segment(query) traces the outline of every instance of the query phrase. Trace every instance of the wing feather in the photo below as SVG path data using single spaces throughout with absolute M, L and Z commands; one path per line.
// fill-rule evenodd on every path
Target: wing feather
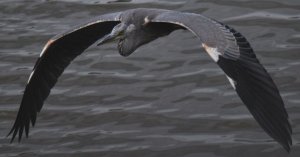
M 54 86 L 57 80 L 64 70 L 76 56 L 80 55 L 83 51 L 95 42 L 100 38 L 107 34 L 112 30 L 114 26 L 120 23 L 119 18 L 120 13 L 107 14 L 96 18 L 82 25 L 77 26 L 69 31 L 65 32 L 54 37 L 48 41 L 43 50 L 34 67 L 27 84 L 24 93 L 18 113 L 14 124 L 8 136 L 12 134 L 11 143 L 17 135 L 20 142 L 24 129 L 27 138 L 28 137 L 30 122 L 34 127 L 36 120 L 37 114 L 41 109 L 45 100 L 48 96 L 52 87 Z
M 199 38 L 206 51 L 209 53 L 229 78 L 233 80 L 236 92 L 259 124 L 269 135 L 277 141 L 289 152 L 292 144 L 291 136 L 292 132 L 291 126 L 288 120 L 288 115 L 284 106 L 284 103 L 274 82 L 263 66 L 261 65 L 249 43 L 243 35 L 232 28 L 218 21 L 197 14 L 173 12 L 172 10 L 159 15 L 150 20 L 152 22 L 160 22 L 174 24 L 179 24 L 189 30 Z M 220 55 L 217 57 L 211 54 Z

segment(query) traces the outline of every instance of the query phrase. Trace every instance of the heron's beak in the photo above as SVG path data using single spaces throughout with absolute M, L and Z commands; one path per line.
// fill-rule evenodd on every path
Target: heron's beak
M 123 32 L 119 32 L 121 33 L 115 34 L 111 33 L 106 35 L 100 39 L 97 45 L 98 46 L 108 43 L 115 41 L 121 38 L 122 38 Z
M 97 45 L 98 46 L 103 45 L 101 44 L 109 43 L 113 41 L 114 41 L 114 36 L 110 35 L 112 34 L 108 34 L 106 35 L 100 39 Z

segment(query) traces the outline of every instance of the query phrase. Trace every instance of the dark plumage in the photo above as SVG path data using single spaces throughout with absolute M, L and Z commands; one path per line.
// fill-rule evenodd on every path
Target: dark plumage
M 58 78 L 73 59 L 79 55 L 92 44 L 98 40 L 100 41 L 98 45 L 117 39 L 119 40 L 118 47 L 119 53 L 123 56 L 128 56 L 139 47 L 160 37 L 165 36 L 177 29 L 185 29 L 190 31 L 199 38 L 203 47 L 206 51 L 225 73 L 229 81 L 253 116 L 259 124 L 269 135 L 283 146 L 288 152 L 292 143 L 291 135 L 292 131 L 284 105 L 283 101 L 275 84 L 272 79 L 256 57 L 248 41 L 241 34 L 230 27 L 215 20 L 196 14 L 157 9 L 134 9 L 126 11 L 103 15 L 84 24 L 78 26 L 65 33 L 56 36 L 48 41 L 35 65 L 25 90 L 16 120 L 9 134 L 12 134 L 11 143 L 17 135 L 20 142 L 24 130 L 27 137 L 29 132 L 30 123 L 34 126 L 37 114 L 41 109 L 44 102 Z

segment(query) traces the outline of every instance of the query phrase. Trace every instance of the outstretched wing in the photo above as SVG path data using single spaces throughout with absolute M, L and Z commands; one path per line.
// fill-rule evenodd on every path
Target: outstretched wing
M 283 101 L 276 86 L 270 76 L 262 65 L 261 65 L 247 40 L 238 32 L 228 26 L 209 18 L 197 14 L 187 13 L 181 13 L 169 11 L 147 20 L 151 22 L 168 23 L 182 26 L 189 30 L 200 39 L 205 50 L 220 67 L 225 73 L 229 81 L 253 116 L 264 130 L 273 138 L 277 141 L 289 152 L 292 143 L 291 135 L 292 131 L 288 118 L 288 115 L 285 109 Z
M 14 124 L 11 130 L 8 135 L 12 134 L 11 143 L 19 133 L 19 141 L 21 140 L 24 129 L 27 137 L 28 137 L 30 122 L 31 122 L 33 127 L 35 124 L 37 113 L 41 110 L 44 101 L 48 96 L 52 87 L 54 86 L 58 78 L 63 72 L 65 68 L 69 65 L 72 60 L 100 38 L 109 33 L 110 33 L 114 26 L 120 23 L 119 18 L 121 13 L 107 14 L 96 18 L 82 25 L 76 27 L 65 33 L 60 34 L 56 36 L 49 40 L 42 51 L 40 56 L 37 61 L 30 76 L 24 92 L 20 107 Z

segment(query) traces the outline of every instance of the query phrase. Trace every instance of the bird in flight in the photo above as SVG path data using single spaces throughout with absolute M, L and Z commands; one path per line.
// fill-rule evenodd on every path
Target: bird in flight
M 159 9 L 154 9 L 138 8 L 114 13 L 104 14 L 86 23 L 80 25 L 64 33 L 55 36 L 48 41 L 44 47 L 38 59 L 28 80 L 20 106 L 16 119 L 11 130 L 8 135 L 12 135 L 11 142 L 18 136 L 18 140 L 21 140 L 23 131 L 28 138 L 30 123 L 34 127 L 36 120 L 37 114 L 41 109 L 45 100 L 60 76 L 73 59 L 85 51 L 88 47 L 97 42 L 98 46 L 113 41 L 118 40 L 118 50 L 121 56 L 128 56 L 132 53 L 139 47 L 156 39 L 167 35 L 176 30 L 182 29 L 190 31 L 199 39 L 199 43 L 213 60 L 224 72 L 231 85 L 255 119 L 267 134 L 283 146 L 289 153 L 292 142 L 291 136 L 292 130 L 284 104 L 279 92 L 273 80 L 259 61 L 249 43 L 243 35 L 232 28 L 222 23 L 210 18 L 198 14 Z

